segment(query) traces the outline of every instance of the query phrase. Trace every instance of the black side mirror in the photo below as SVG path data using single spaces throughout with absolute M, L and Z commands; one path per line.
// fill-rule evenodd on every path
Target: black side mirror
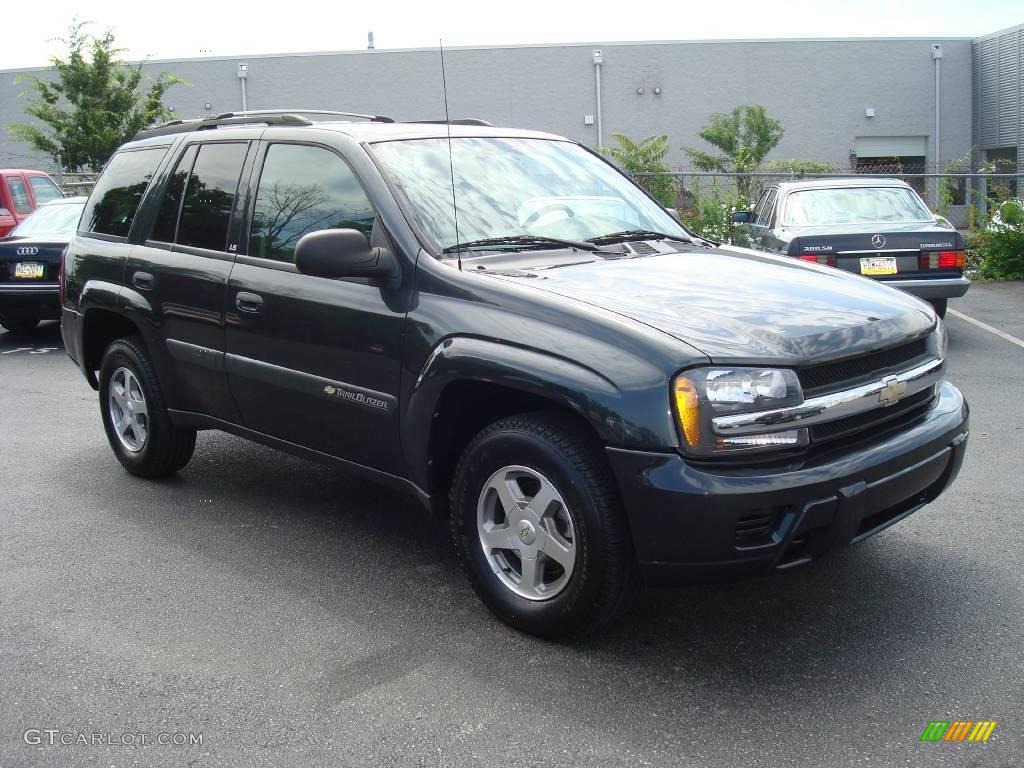
M 753 223 L 754 217 L 753 211 L 736 211 L 731 214 L 731 219 L 734 224 L 748 224 Z
M 296 245 L 294 254 L 296 267 L 303 274 L 327 278 L 352 277 L 364 277 L 384 280 L 397 272 L 397 265 L 392 254 L 386 248 L 372 247 L 364 234 L 354 229 L 326 229 L 304 235 Z

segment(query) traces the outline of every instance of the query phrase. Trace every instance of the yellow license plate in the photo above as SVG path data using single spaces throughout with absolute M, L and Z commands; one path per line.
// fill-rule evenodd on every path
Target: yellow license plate
M 860 259 L 860 267 L 862 275 L 888 275 L 897 273 L 897 265 L 895 257 L 869 257 Z
M 21 263 L 17 263 L 15 267 L 15 278 L 42 278 L 44 275 L 44 265 L 40 263 L 32 263 L 25 262 Z

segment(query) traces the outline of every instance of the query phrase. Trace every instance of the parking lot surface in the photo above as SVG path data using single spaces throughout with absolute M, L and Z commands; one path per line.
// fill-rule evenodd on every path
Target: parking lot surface
M 518 634 L 493 619 L 475 598 L 450 553 L 445 531 L 409 499 L 328 469 L 219 433 L 201 432 L 194 461 L 174 479 L 156 482 L 132 478 L 120 468 L 106 444 L 95 395 L 64 353 L 55 323 L 27 336 L 0 336 L 0 768 L 20 766 L 643 766 L 1020 766 L 1024 755 L 1024 567 L 1024 349 L 950 314 L 949 375 L 972 403 L 970 447 L 959 480 L 939 501 L 871 540 L 792 573 L 732 583 L 644 591 L 628 619 L 587 642 L 559 645 Z M 1024 339 L 1024 284 L 978 284 L 951 308 Z M 920 736 L 930 720 L 998 720 L 988 743 L 921 743 Z M 28 729 L 104 735 L 98 744 L 51 744 Z M 137 734 L 200 734 L 202 744 L 141 744 Z

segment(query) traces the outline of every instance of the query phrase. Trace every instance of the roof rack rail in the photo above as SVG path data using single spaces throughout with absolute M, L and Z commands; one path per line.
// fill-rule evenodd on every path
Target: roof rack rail
M 208 129 L 213 129 L 221 126 L 242 125 L 250 125 L 256 122 L 272 125 L 288 125 L 295 126 L 312 125 L 312 121 L 295 114 L 284 114 L 255 118 L 242 115 L 234 115 L 227 113 L 223 115 L 184 120 L 173 120 L 165 123 L 141 130 L 134 135 L 133 140 L 138 140 L 157 136 L 191 132 Z
M 180 119 L 171 121 L 138 131 L 132 140 L 138 140 L 157 136 L 191 132 L 225 126 L 251 124 L 255 122 L 271 125 L 300 126 L 308 126 L 314 123 L 302 115 L 328 115 L 360 118 L 372 121 L 390 123 L 395 121 L 391 118 L 386 116 L 319 110 L 292 110 L 277 109 L 273 110 L 258 110 L 239 112 L 228 112 L 206 117 L 186 120 Z
M 448 120 L 441 119 L 431 120 L 422 120 L 406 121 L 415 124 L 444 124 L 468 126 L 493 127 L 493 123 L 477 118 L 455 118 Z
M 223 113 L 216 118 L 269 116 L 280 115 L 324 115 L 359 118 L 375 122 L 394 123 L 394 119 L 388 116 L 350 112 L 315 109 L 269 109 L 265 110 L 253 110 Z

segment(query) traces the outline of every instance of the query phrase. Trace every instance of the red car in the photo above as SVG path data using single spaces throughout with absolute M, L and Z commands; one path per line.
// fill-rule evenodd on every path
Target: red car
M 58 187 L 45 172 L 34 170 L 10 169 L 0 169 L 0 237 L 6 236 L 12 229 L 39 206 L 53 200 L 61 199 L 63 195 Z

